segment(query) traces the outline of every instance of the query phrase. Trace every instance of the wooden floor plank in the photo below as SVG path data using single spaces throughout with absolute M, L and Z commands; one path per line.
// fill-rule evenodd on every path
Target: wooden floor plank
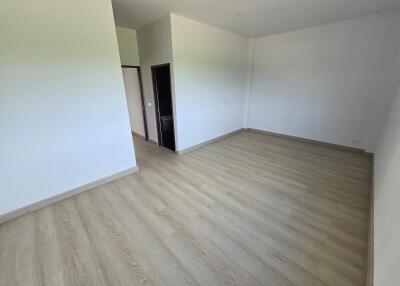
M 371 158 L 365 155 L 263 134 L 244 132 L 179 156 L 139 138 L 134 138 L 137 158 L 141 171 L 100 187 L 0 225 L 0 285 L 240 285 L 357 286 L 365 285 L 369 204 L 371 180 Z

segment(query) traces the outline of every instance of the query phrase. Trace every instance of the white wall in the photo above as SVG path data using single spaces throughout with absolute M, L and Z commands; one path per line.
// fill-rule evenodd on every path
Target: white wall
M 137 43 L 137 39 L 136 30 L 119 27 L 116 27 L 117 36 L 121 63 L 123 65 L 139 66 L 140 64 L 138 48 Z
M 125 92 L 127 100 L 129 114 L 131 127 L 131 131 L 144 137 L 145 136 L 145 132 L 143 115 L 142 102 L 140 90 L 140 84 L 139 80 L 138 71 L 136 68 L 122 68 L 123 75 L 125 88 Z
M 377 147 L 375 151 L 374 186 L 374 229 L 375 233 L 374 242 L 374 286 L 396 286 L 399 282 L 400 256 L 400 250 L 399 246 L 400 238 L 400 168 L 400 84 L 397 94 L 392 104 Z M 397 80 L 400 81 L 400 75 Z
M 243 107 L 246 84 L 247 59 L 249 40 L 245 38 L 192 20 L 173 14 L 171 15 L 172 33 L 173 63 L 175 90 L 176 112 L 178 136 L 178 150 L 182 150 L 211 139 L 242 128 L 243 124 Z
M 0 5 L 0 176 L 0 215 L 136 166 L 130 129 L 112 11 L 111 1 L 82 0 L 65 0 L 61 1 L 45 0 L 1 0 Z
M 146 116 L 148 128 L 149 139 L 158 143 L 156 119 L 154 104 L 154 97 L 151 70 L 151 66 L 166 63 L 172 63 L 172 51 L 171 28 L 171 20 L 169 15 L 168 15 L 138 30 L 137 31 L 137 36 L 140 59 L 141 70 L 146 109 Z M 151 106 L 148 105 L 149 102 Z
M 393 67 L 400 45 L 400 15 L 398 11 L 393 11 L 352 20 L 256 39 L 249 113 L 248 127 L 364 149 L 368 147 L 370 138 L 382 111 L 382 106 L 387 105 L 388 99 L 394 91 L 388 89 L 388 79 Z

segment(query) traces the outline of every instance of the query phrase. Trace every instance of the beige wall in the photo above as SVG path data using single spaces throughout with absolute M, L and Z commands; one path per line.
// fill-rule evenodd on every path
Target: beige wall
M 123 65 L 139 66 L 140 64 L 137 42 L 136 30 L 134 30 L 120 27 L 116 27 L 117 36 L 121 63 Z

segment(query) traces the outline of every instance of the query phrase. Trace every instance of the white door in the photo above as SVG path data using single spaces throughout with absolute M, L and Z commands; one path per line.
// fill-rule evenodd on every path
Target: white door
M 127 101 L 132 132 L 139 135 L 145 137 L 145 132 L 143 116 L 142 102 L 141 98 L 139 78 L 138 73 L 138 69 L 134 68 L 122 68 L 124 82 Z

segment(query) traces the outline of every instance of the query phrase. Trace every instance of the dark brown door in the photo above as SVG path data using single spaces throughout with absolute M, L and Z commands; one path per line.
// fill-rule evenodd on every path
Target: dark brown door
M 152 66 L 152 73 L 155 103 L 157 126 L 159 145 L 169 149 L 175 152 L 175 143 L 174 120 L 173 113 L 172 96 L 171 87 L 170 64 L 164 64 L 162 65 Z

